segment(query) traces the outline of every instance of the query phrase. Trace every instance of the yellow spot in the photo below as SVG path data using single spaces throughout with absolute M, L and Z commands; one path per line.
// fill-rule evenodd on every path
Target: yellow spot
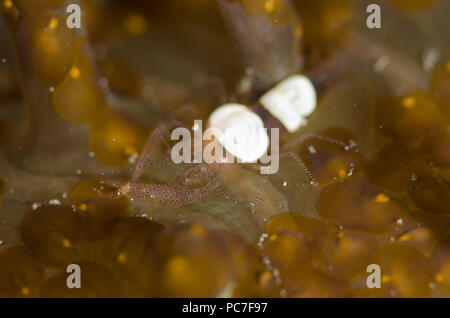
M 412 235 L 406 234 L 403 235 L 398 238 L 398 241 L 405 241 L 410 240 L 412 239 Z
M 375 202 L 380 203 L 385 203 L 389 201 L 389 197 L 384 194 L 380 193 L 382 194 L 378 194 L 375 199 Z
M 49 29 L 53 30 L 57 28 L 59 23 L 58 19 L 54 18 L 51 18 L 51 19 L 48 26 L 49 28 Z
M 340 169 L 338 172 L 339 176 L 339 178 L 343 179 L 344 178 L 348 175 L 347 174 L 345 170 L 344 169 Z
M 304 29 L 300 26 L 295 26 L 295 28 L 294 29 L 296 38 L 302 38 L 304 33 L 303 30 Z
M 343 232 L 339 232 L 338 234 L 338 238 L 343 238 L 344 236 Z
M 414 97 L 410 96 L 411 97 L 405 97 L 402 101 L 403 106 L 406 108 L 410 108 L 414 107 L 416 103 L 416 99 Z
M 269 286 L 270 283 L 272 279 L 272 273 L 268 271 L 266 271 L 262 273 L 260 277 L 260 282 L 261 286 Z
M 450 73 L 450 62 L 449 60 L 446 64 L 446 68 L 445 66 L 446 71 Z
M 136 154 L 136 149 L 132 146 L 126 146 L 124 152 L 125 150 L 125 154 L 128 156 L 130 156 L 134 154 L 135 152 Z
M 83 203 L 81 204 L 80 204 L 78 208 L 79 208 L 79 210 L 83 211 L 87 211 L 88 206 L 86 205 L 88 204 Z
M 117 258 L 117 261 L 121 264 L 125 263 L 127 258 L 125 253 L 120 253 Z
M 11 0 L 5 0 L 4 2 L 4 6 L 7 10 L 8 9 L 12 8 L 13 4 Z
M 79 69 L 80 68 L 74 67 L 73 67 L 70 72 L 70 76 L 74 79 L 75 79 L 79 78 L 81 73 Z
M 129 15 L 125 18 L 124 23 L 125 30 L 129 33 L 133 35 L 139 35 L 144 33 L 147 29 L 147 22 L 143 16 L 139 14 L 135 13 Z
M 441 274 L 437 274 L 435 277 L 436 282 L 440 283 L 444 282 L 444 275 Z
M 64 238 L 62 241 L 63 246 L 67 248 L 73 247 L 72 246 L 71 242 L 67 239 Z
M 273 0 L 269 0 L 265 2 L 264 7 L 265 11 L 268 13 L 272 13 L 275 9 L 275 1 Z
M 190 231 L 193 235 L 198 236 L 199 236 L 203 234 L 203 228 L 199 225 L 197 224 L 195 224 L 191 226 Z
M 45 51 L 45 53 L 49 55 L 53 55 L 58 54 L 59 50 L 59 41 L 57 37 L 53 34 L 44 31 L 40 31 L 36 36 L 37 41 L 39 44 L 39 46 L 43 47 Z
M 30 291 L 28 287 L 22 287 L 21 292 L 24 296 L 28 296 L 30 293 Z
M 269 239 L 269 240 L 273 242 L 274 241 L 279 237 L 275 234 L 274 234 L 270 236 Z
M 381 277 L 382 283 L 389 283 L 391 280 L 390 276 L 386 275 L 382 275 L 382 279 Z
M 172 274 L 183 274 L 186 270 L 188 266 L 188 263 L 184 257 L 180 256 L 175 256 L 170 259 L 168 266 L 168 271 Z

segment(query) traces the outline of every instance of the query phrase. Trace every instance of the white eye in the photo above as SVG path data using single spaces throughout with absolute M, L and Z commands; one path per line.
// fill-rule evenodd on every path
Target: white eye
M 245 106 L 240 104 L 225 104 L 216 109 L 209 117 L 208 127 L 215 128 L 214 135 L 229 153 L 236 157 L 245 163 L 255 162 L 265 154 L 268 148 L 269 142 L 268 134 L 263 122 L 260 117 Z
M 316 91 L 312 83 L 307 77 L 299 75 L 294 75 L 281 82 L 276 86 L 261 97 L 260 102 L 265 108 L 285 126 L 288 131 L 294 132 L 300 127 L 306 124 L 306 117 L 310 115 L 316 109 L 317 101 Z

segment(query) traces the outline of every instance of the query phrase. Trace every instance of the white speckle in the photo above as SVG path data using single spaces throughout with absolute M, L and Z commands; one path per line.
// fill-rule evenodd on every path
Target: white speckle
M 342 226 L 339 226 L 339 228 L 341 231 L 344 230 L 344 226 L 340 225 Z
M 312 154 L 316 154 L 317 151 L 316 150 L 314 146 L 312 145 L 311 144 L 308 148 L 308 151 Z
M 266 238 L 268 238 L 269 235 L 267 233 L 263 233 L 260 237 L 258 242 L 258 246 L 261 248 L 264 246 L 262 245 Z
M 438 62 L 441 56 L 441 53 L 437 48 L 431 47 L 427 48 L 425 48 L 422 54 L 422 67 L 425 72 L 431 72 L 434 68 L 435 66 Z
M 41 204 L 38 202 L 34 202 L 31 207 L 33 211 L 34 210 L 35 210 L 39 208 L 40 206 L 41 208 Z
M 283 290 L 280 290 L 280 296 L 282 297 L 286 297 L 287 295 L 287 291 L 285 289 L 281 289 Z
M 62 196 L 63 199 L 66 199 L 67 197 L 67 193 L 63 193 Z
M 247 76 L 243 77 L 239 84 L 237 89 L 240 93 L 244 93 L 249 92 L 252 88 L 253 84 L 253 80 L 251 76 L 247 74 Z
M 7 60 L 7 58 L 3 58 L 2 61 L 4 64 Z
M 81 169 L 77 169 L 76 172 L 77 175 L 81 175 L 82 172 Z
M 273 271 L 273 276 L 275 277 L 275 281 L 277 285 L 279 285 L 283 282 L 282 281 L 281 275 L 278 269 L 274 268 Z
M 345 150 L 347 151 L 355 147 L 356 145 L 357 147 L 357 143 L 353 140 L 348 141 L 351 143 L 349 145 L 345 146 Z
M 254 74 L 254 69 L 251 67 L 246 67 L 245 71 L 246 73 L 246 75 L 250 76 Z
M 349 175 L 349 177 L 353 175 L 354 170 L 354 166 L 353 168 L 352 166 L 347 175 L 348 177 Z
M 92 158 L 95 156 L 94 151 L 93 153 L 92 151 L 88 153 L 88 155 L 91 159 Z
M 430 289 L 432 289 L 436 288 L 436 284 L 434 282 L 430 282 L 428 286 L 429 286 Z
M 287 181 L 284 181 L 283 183 L 283 187 L 286 187 L 287 185 Z
M 417 181 L 418 178 L 416 174 L 414 173 L 412 174 L 410 179 L 412 180 L 410 181 Z
M 58 199 L 51 199 L 53 200 L 49 200 L 49 204 L 53 206 L 57 206 L 62 204 L 61 203 Z
M 398 219 L 396 223 L 399 225 L 403 225 L 403 218 L 399 218 L 401 219 Z
M 270 266 L 271 264 L 270 260 L 266 257 L 263 257 L 263 262 L 266 266 Z
M 137 160 L 139 155 L 138 154 L 136 151 L 135 153 L 133 153 L 130 157 L 129 155 L 128 162 L 131 164 L 135 164 Z
M 103 88 L 107 88 L 108 86 L 108 81 L 107 79 L 103 77 L 103 79 L 102 77 L 99 81 L 99 85 Z
M 395 242 L 395 237 L 391 236 L 390 236 L 389 240 L 392 242 Z
M 4 243 L 4 241 L 2 240 L 0 240 L 0 245 L 3 245 Z
M 112 139 L 113 142 L 116 142 L 116 138 L 114 136 Z
M 52 92 L 54 92 L 54 87 L 50 86 L 52 87 L 49 87 L 49 91 Z
M 278 269 L 274 268 L 276 269 L 273 269 L 273 275 L 276 277 L 280 277 L 280 273 Z
M 390 62 L 390 58 L 388 56 L 384 55 L 383 55 L 375 62 L 374 66 L 374 70 L 377 72 L 381 72 L 387 67 Z

